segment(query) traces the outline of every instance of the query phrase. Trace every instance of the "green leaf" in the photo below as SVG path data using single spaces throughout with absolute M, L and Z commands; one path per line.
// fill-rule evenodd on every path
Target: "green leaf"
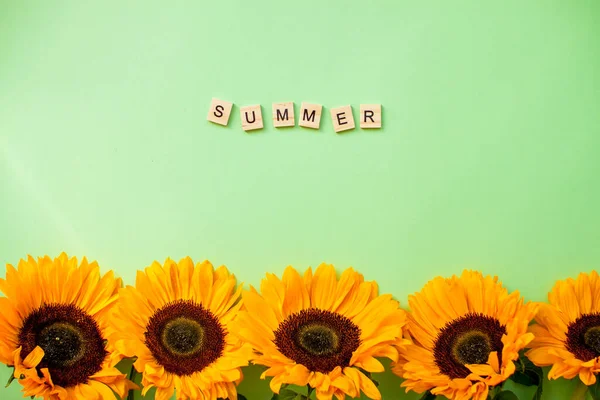
M 435 400 L 437 396 L 433 394 L 429 391 L 425 392 L 427 393 L 422 394 L 424 395 L 418 400 Z
M 306 385 L 307 389 L 307 394 L 306 398 L 309 399 L 310 399 L 311 394 L 312 394 L 315 389 L 316 388 L 311 387 L 310 384 L 308 384 Z
M 516 369 L 514 374 L 509 378 L 516 383 L 527 386 L 539 386 L 543 381 L 543 372 L 541 368 L 534 365 L 524 354 L 522 351 L 519 358 L 516 363 Z
M 526 386 L 538 386 L 531 400 L 540 400 L 543 392 L 543 370 L 539 367 L 535 365 L 525 356 L 523 351 L 522 351 L 519 358 L 516 363 L 516 369 L 514 374 L 509 378 L 514 382 Z
M 5 386 L 5 388 L 8 388 L 13 381 L 15 380 L 14 373 L 14 367 Z
M 493 400 L 519 400 L 517 396 L 511 391 L 506 390 L 502 390 L 497 394 L 496 395 Z
M 502 391 L 502 386 L 504 385 L 499 385 L 490 387 L 489 386 L 489 390 L 487 400 L 493 400 L 494 398 L 498 393 L 498 392 Z
M 239 392 L 238 394 L 238 400 L 247 400 L 247 398 L 241 394 Z
M 540 375 L 533 371 L 528 370 L 523 372 L 516 372 L 509 378 L 514 382 L 526 386 L 536 386 L 540 384 L 541 380 Z

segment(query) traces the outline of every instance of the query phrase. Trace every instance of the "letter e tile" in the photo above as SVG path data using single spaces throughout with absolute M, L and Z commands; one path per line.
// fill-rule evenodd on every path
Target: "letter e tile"
M 351 105 L 339 107 L 330 109 L 333 126 L 336 133 L 354 129 L 355 125 Z

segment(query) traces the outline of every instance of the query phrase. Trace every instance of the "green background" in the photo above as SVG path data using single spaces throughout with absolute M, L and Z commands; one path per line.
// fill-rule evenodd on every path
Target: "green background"
M 448 276 L 468 267 L 499 275 L 510 290 L 519 289 L 529 300 L 544 300 L 554 281 L 600 266 L 600 1 L 576 1 L 280 1 L 0 1 L 0 262 L 16 264 L 21 257 L 62 252 L 98 260 L 103 270 L 114 269 L 130 285 L 137 270 L 157 260 L 187 256 L 227 265 L 242 281 L 256 285 L 266 271 L 280 273 L 290 264 L 300 269 L 326 261 L 341 269 L 352 265 L 406 305 L 406 297 L 436 275 Z M 324 105 L 321 130 L 271 128 L 271 103 L 283 101 L 312 102 Z M 383 103 L 383 130 L 333 133 L 329 108 L 351 103 L 357 116 L 360 103 Z M 239 105 L 262 104 L 265 130 L 248 134 L 241 130 Z M 228 128 L 205 121 L 212 96 L 235 102 Z M 259 368 L 250 368 L 240 390 L 252 400 L 268 398 L 268 382 L 258 380 Z M 382 386 L 384 400 L 415 399 L 398 391 L 399 379 L 385 374 Z M 544 399 L 567 399 L 574 383 L 556 381 L 549 385 Z M 1 399 L 19 399 L 17 382 L 0 392 Z M 9 376 L 3 367 L 0 378 Z

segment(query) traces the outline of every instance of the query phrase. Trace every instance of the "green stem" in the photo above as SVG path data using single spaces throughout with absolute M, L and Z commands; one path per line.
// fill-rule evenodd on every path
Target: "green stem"
M 309 385 L 307 385 L 307 397 L 309 400 L 311 395 L 314 390 L 314 388 L 313 388 Z
M 571 400 L 584 400 L 586 399 L 586 395 L 588 392 L 588 387 L 584 383 L 579 380 L 578 381 L 577 385 L 575 388 L 570 399 Z
M 137 376 L 137 372 L 134 366 L 132 364 L 131 369 L 131 370 L 129 374 L 129 380 L 135 383 L 135 380 Z M 128 400 L 134 400 L 135 396 L 135 392 L 134 390 L 130 390 L 127 397 Z
M 488 395 L 488 400 L 492 400 L 495 397 L 499 390 L 498 386 L 493 386 L 495 387 L 490 387 L 490 389 Z
M 593 384 L 587 387 L 588 389 L 587 393 L 589 394 L 592 400 L 600 400 L 600 376 L 596 375 L 596 382 Z

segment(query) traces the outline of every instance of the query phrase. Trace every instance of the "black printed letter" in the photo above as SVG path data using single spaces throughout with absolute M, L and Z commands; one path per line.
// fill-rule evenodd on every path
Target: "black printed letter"
M 303 118 L 303 120 L 308 121 L 310 121 L 315 122 L 316 112 L 314 109 L 311 113 L 309 117 L 308 110 L 306 109 L 304 109 Z
M 373 120 L 374 112 L 371 110 L 364 110 L 364 121 L 366 124 L 368 118 L 370 119 L 373 124 L 374 122 L 374 118 Z
M 289 118 L 288 113 L 288 109 L 285 109 L 285 110 L 282 115 L 279 109 L 277 109 L 276 112 L 276 117 L 278 121 L 283 120 L 288 120 Z
M 248 117 L 248 113 L 246 110 L 245 114 L 245 118 L 247 123 L 250 124 L 254 123 L 256 120 L 255 111 L 252 111 L 252 116 L 253 114 L 252 121 L 250 121 Z
M 338 125 L 343 125 L 349 123 L 347 122 L 343 122 L 341 121 L 346 119 L 345 114 L 345 112 L 340 112 L 342 113 L 337 113 L 336 115 L 338 123 Z
M 221 105 L 216 105 L 214 114 L 216 117 L 222 117 L 223 115 L 224 107 Z

